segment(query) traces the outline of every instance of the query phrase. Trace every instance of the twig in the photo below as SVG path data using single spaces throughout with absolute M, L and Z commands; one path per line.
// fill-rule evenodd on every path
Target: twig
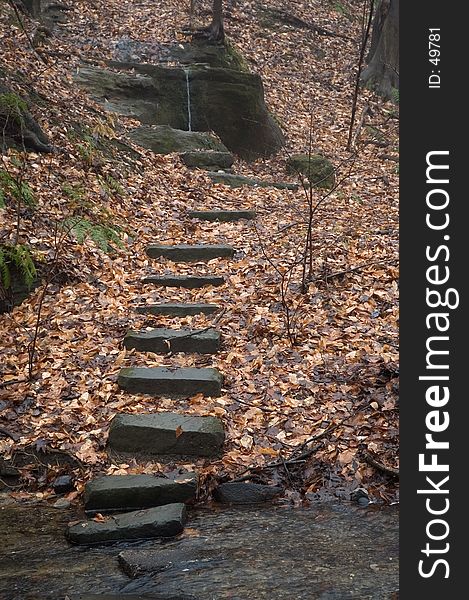
M 394 263 L 399 259 L 391 259 L 388 261 L 374 261 L 366 263 L 341 271 L 333 273 L 329 275 L 326 275 L 325 279 L 328 280 L 353 272 L 366 268 L 370 266 L 379 265 L 383 265 Z M 313 281 L 317 281 L 321 279 L 320 276 Z
M 27 380 L 24 378 L 19 378 L 21 379 L 17 379 L 5 381 L 0 383 L 0 389 L 2 389 L 10 385 L 26 382 Z
M 299 28 L 308 29 L 322 36 L 335 37 L 349 41 L 353 41 L 351 37 L 343 34 L 337 33 L 319 26 L 312 22 L 307 22 L 300 18 L 281 9 L 270 8 L 269 12 L 281 19 L 286 23 Z
M 364 31 L 360 50 L 358 66 L 353 97 L 352 104 L 351 118 L 347 145 L 346 149 L 350 152 L 352 141 L 353 129 L 355 118 L 358 96 L 361 76 L 365 51 L 366 48 L 372 21 L 374 4 L 373 0 L 369 0 L 369 13 L 365 31 Z M 366 8 L 366 4 L 368 0 L 364 0 L 364 12 Z
M 385 465 L 376 459 L 367 452 L 368 451 L 362 450 L 361 455 L 366 462 L 377 469 L 382 471 L 394 477 L 399 477 L 399 469 L 392 468 Z

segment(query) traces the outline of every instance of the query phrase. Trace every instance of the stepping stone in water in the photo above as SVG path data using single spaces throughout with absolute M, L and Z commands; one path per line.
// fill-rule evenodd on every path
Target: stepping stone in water
M 191 211 L 187 213 L 189 218 L 204 220 L 208 221 L 233 222 L 244 219 L 247 220 L 252 220 L 256 218 L 256 212 L 247 210 L 215 210 L 211 211 Z
M 74 544 L 91 544 L 115 541 L 174 537 L 183 531 L 186 520 L 186 506 L 182 503 L 176 503 L 114 516 L 103 522 L 91 521 L 82 522 L 70 526 L 67 532 L 68 539 Z
M 147 475 L 114 475 L 98 477 L 88 482 L 85 487 L 84 498 L 85 511 L 90 512 L 101 512 L 139 510 L 174 503 L 187 502 L 195 499 L 197 488 L 197 475 L 193 473 L 188 473 L 172 479 Z
M 147 331 L 130 331 L 126 334 L 123 344 L 128 349 L 134 348 L 139 351 L 148 352 L 152 352 L 160 354 L 183 352 L 188 353 L 211 354 L 218 352 L 220 345 L 220 333 L 214 329 L 199 330 L 193 330 L 185 328 L 177 330 L 162 328 L 158 328 Z
M 152 244 L 147 247 L 146 252 L 149 257 L 154 258 L 164 258 L 169 259 L 175 262 L 194 262 L 210 260 L 216 258 L 231 258 L 234 254 L 235 250 L 231 246 L 225 245 L 216 245 L 204 244 L 190 245 L 186 244 L 172 245 Z
M 176 413 L 155 413 L 153 414 L 118 414 L 112 420 L 109 433 L 108 444 L 110 449 L 119 452 L 135 453 L 139 452 L 149 455 L 175 455 L 208 457 L 219 456 L 222 450 L 225 436 L 221 420 L 215 417 L 183 415 Z
M 200 393 L 206 396 L 216 397 L 221 395 L 221 389 L 223 378 L 220 372 L 213 368 L 179 368 L 172 370 L 162 367 L 131 367 L 122 369 L 118 376 L 118 384 L 122 389 L 131 393 L 140 393 L 155 396 L 165 396 L 171 398 L 187 398 Z
M 274 182 L 257 179 L 235 174 L 210 172 L 208 175 L 213 183 L 219 183 L 234 187 L 248 186 L 253 187 L 268 187 L 282 189 L 297 190 L 299 186 L 297 184 L 282 182 Z
M 180 287 L 190 289 L 201 288 L 207 286 L 219 286 L 223 285 L 225 281 L 223 277 L 215 276 L 148 276 L 143 279 L 143 283 L 151 283 L 158 286 L 175 287 Z
M 162 304 L 144 305 L 136 307 L 136 311 L 141 314 L 163 315 L 170 316 L 190 316 L 200 314 L 211 314 L 220 310 L 220 306 L 213 304 L 204 304 L 202 303 L 198 304 L 160 303 Z

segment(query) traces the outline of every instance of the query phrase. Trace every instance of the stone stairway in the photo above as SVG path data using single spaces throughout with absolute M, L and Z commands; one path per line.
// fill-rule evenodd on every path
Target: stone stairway
M 85 510 L 89 515 L 113 513 L 112 518 L 103 517 L 72 524 L 67 531 L 68 540 L 77 544 L 88 544 L 129 540 L 173 537 L 183 531 L 186 518 L 186 503 L 195 502 L 197 489 L 197 473 L 188 473 L 173 479 L 144 475 L 114 475 L 98 477 L 87 484 L 84 495 Z M 221 457 L 225 436 L 222 421 L 217 417 L 187 415 L 169 412 L 143 414 L 116 414 L 111 422 L 108 443 L 110 453 L 130 454 L 137 458 L 164 457 L 178 458 L 182 461 L 195 457 Z M 121 369 L 118 378 L 118 386 L 127 392 L 175 399 L 188 398 L 197 394 L 212 397 L 221 396 L 223 376 L 216 368 L 202 368 L 131 367 Z M 152 330 L 127 332 L 123 342 L 125 348 L 168 355 L 178 352 L 206 354 L 215 354 L 220 348 L 220 334 L 214 327 L 199 330 L 156 328 Z M 229 245 L 172 245 L 153 244 L 147 247 L 147 256 L 179 262 L 196 262 L 234 257 L 235 250 Z M 215 304 L 191 303 L 162 303 L 135 307 L 138 313 L 176 317 L 180 316 L 215 313 L 221 308 Z M 224 278 L 215 275 L 195 276 L 147 276 L 142 282 L 167 287 L 181 287 L 191 289 L 224 284 Z M 217 222 L 234 222 L 256 218 L 254 211 L 189 211 L 188 218 Z

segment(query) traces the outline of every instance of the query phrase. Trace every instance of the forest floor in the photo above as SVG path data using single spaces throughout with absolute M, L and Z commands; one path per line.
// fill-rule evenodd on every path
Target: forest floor
M 124 153 L 103 151 L 94 140 L 124 139 L 126 130 L 138 122 L 106 113 L 72 82 L 73 73 L 82 62 L 100 64 L 115 56 L 116 43 L 127 38 L 153 42 L 181 41 L 188 22 L 188 2 L 142 0 L 138 4 L 113 0 L 77 0 L 69 5 L 67 20 L 33 52 L 8 3 L 0 6 L 0 62 L 7 73 L 15 73 L 44 100 L 30 109 L 59 151 L 53 154 L 7 152 L 0 167 L 21 175 L 34 194 L 35 206 L 19 210 L 19 241 L 30 246 L 36 259 L 44 261 L 43 273 L 54 275 L 44 295 L 41 286 L 22 305 L 0 317 L 0 454 L 7 458 L 20 449 L 56 449 L 79 460 L 74 469 L 78 488 L 68 498 L 77 499 L 85 481 L 94 473 L 169 473 L 176 467 L 169 463 L 110 463 L 105 447 L 109 422 L 117 412 L 141 413 L 173 410 L 222 417 L 228 437 L 222 459 L 183 464 L 183 468 L 200 472 L 202 500 L 215 482 L 251 474 L 262 482 L 281 482 L 286 488 L 285 500 L 297 504 L 332 495 L 348 498 L 353 488 L 364 487 L 375 502 L 397 501 L 398 435 L 398 108 L 364 89 L 360 93 L 355 127 L 368 106 L 353 153 L 346 151 L 361 32 L 361 5 L 355 1 L 309 0 L 266 0 L 264 6 L 283 10 L 345 37 L 321 35 L 311 30 L 268 21 L 256 1 L 233 2 L 224 24 L 229 39 L 245 58 L 251 70 L 262 75 L 267 103 L 286 133 L 287 145 L 276 157 L 251 163 L 236 161 L 236 172 L 268 179 L 295 180 L 284 171 L 288 154 L 309 151 L 324 154 L 338 167 L 339 186 L 329 195 L 312 190 L 319 207 L 314 216 L 312 234 L 314 250 L 307 292 L 301 294 L 301 266 L 291 269 L 305 243 L 308 200 L 306 192 L 259 188 L 231 188 L 212 184 L 204 172 L 186 170 L 176 155 L 158 156 L 140 148 L 132 163 Z M 215 366 L 226 376 L 222 397 L 208 400 L 199 395 L 182 402 L 123 393 L 116 385 L 117 372 L 124 366 Z M 144 275 L 171 273 L 175 265 L 147 259 L 145 245 L 153 243 L 230 243 L 238 250 L 236 261 L 176 266 L 179 274 L 215 272 L 226 277 L 225 286 L 195 291 L 157 291 L 140 283 Z M 223 348 L 216 356 L 138 354 L 121 348 L 125 331 L 153 326 L 208 328 L 214 320 L 223 337 Z M 137 303 L 187 300 L 221 304 L 222 316 L 173 319 L 135 314 Z M 123 244 L 106 253 L 89 237 L 81 243 L 64 226 L 75 214 L 118 229 Z M 34 464 L 22 466 L 20 486 L 10 492 L 15 499 L 53 499 L 51 483 L 63 466 L 39 476 Z M 255 224 L 194 223 L 183 216 L 188 209 L 251 208 L 259 213 Z M 12 243 L 16 237 L 18 211 L 8 202 L 0 211 L 0 244 Z M 23 15 L 24 27 L 32 38 L 38 24 Z M 38 334 L 33 361 L 28 354 L 36 330 Z M 285 306 L 293 318 L 288 335 Z M 88 134 L 83 142 L 76 134 L 78 126 Z M 305 450 L 303 462 L 287 462 Z M 197 18 L 207 23 L 208 13 Z

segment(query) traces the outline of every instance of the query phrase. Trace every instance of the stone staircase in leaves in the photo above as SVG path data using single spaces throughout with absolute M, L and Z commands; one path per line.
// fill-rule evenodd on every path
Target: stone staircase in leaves
M 172 479 L 145 475 L 114 475 L 98 477 L 87 483 L 84 495 L 85 512 L 93 518 L 71 525 L 67 533 L 69 540 L 77 545 L 143 539 L 173 537 L 183 531 L 186 518 L 186 503 L 195 502 L 198 482 L 197 473 L 187 473 Z M 222 420 L 212 416 L 197 416 L 172 412 L 161 412 L 145 414 L 116 414 L 111 423 L 108 440 L 109 451 L 143 458 L 169 457 L 183 461 L 190 457 L 215 458 L 222 454 L 225 437 Z M 221 396 L 224 375 L 214 368 L 131 367 L 121 369 L 118 378 L 118 386 L 130 394 L 146 394 L 174 399 L 188 398 L 197 394 L 212 397 Z M 214 328 L 195 330 L 184 328 L 178 329 L 157 328 L 150 330 L 128 332 L 123 341 L 125 348 L 162 354 L 182 352 L 214 355 L 220 348 L 220 333 Z M 176 262 L 199 262 L 217 258 L 232 259 L 236 251 L 228 245 L 172 245 L 152 244 L 146 249 L 150 258 L 163 258 Z M 161 303 L 135 307 L 139 313 L 174 317 L 201 314 L 210 315 L 221 308 L 213 304 L 189 303 Z M 142 282 L 167 287 L 199 288 L 211 285 L 223 285 L 224 279 L 218 276 L 148 276 Z M 213 222 L 234 222 L 256 218 L 253 211 L 204 210 L 188 212 L 189 218 Z

